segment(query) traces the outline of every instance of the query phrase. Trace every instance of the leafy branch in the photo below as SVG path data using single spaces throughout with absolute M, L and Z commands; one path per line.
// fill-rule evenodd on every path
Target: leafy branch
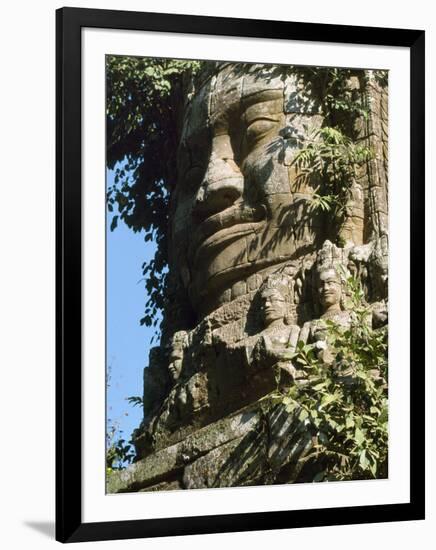
M 311 433 L 315 444 L 304 460 L 315 469 L 314 481 L 382 478 L 387 476 L 388 443 L 387 344 L 385 331 L 372 329 L 369 320 L 370 311 L 363 301 L 363 293 L 358 281 L 351 277 L 347 282 L 353 308 L 350 327 L 346 330 L 332 321 L 326 321 L 326 342 L 333 358 L 332 363 L 326 364 L 320 359 L 317 347 L 313 344 L 299 343 L 292 360 L 305 372 L 305 382 L 292 385 L 281 397 L 288 413 L 298 414 L 298 418 Z
M 117 56 L 109 55 L 106 59 L 107 100 L 106 104 L 107 140 L 107 168 L 115 171 L 114 184 L 107 190 L 107 209 L 114 214 L 111 224 L 111 230 L 115 230 L 120 220 L 135 232 L 142 232 L 146 241 L 153 240 L 156 244 L 156 252 L 153 258 L 143 264 L 143 276 L 146 283 L 147 296 L 144 314 L 140 324 L 157 326 L 160 318 L 157 314 L 165 308 L 167 277 L 167 242 L 168 210 L 170 190 L 176 183 L 176 159 L 179 129 L 180 106 L 183 102 L 183 80 L 198 71 L 202 63 L 194 61 L 184 61 L 169 59 Z
M 142 406 L 143 404 L 143 399 L 139 396 L 131 396 L 126 398 L 129 403 L 133 406 Z
M 135 457 L 135 453 L 132 445 L 126 442 L 120 435 L 122 432 L 113 428 L 107 432 L 106 462 L 106 471 L 109 475 L 113 471 L 125 469 L 127 465 L 131 463 Z
M 331 213 L 339 224 L 344 220 L 347 204 L 350 200 L 357 167 L 368 161 L 372 156 L 371 150 L 365 145 L 360 142 L 355 142 L 345 135 L 337 128 L 326 126 L 311 132 L 304 143 L 304 147 L 298 152 L 293 161 L 298 170 L 297 187 L 308 183 L 319 182 L 311 199 L 310 211 L 319 210 Z

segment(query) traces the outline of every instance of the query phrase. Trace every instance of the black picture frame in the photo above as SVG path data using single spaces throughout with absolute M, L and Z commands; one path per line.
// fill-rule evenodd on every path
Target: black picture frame
M 56 540 L 63 542 L 89 541 L 318 526 L 398 521 L 424 519 L 424 411 L 424 347 L 423 338 L 424 304 L 423 292 L 424 262 L 424 69 L 425 31 L 413 30 L 225 18 L 71 8 L 61 8 L 56 13 L 56 108 L 57 245 L 56 276 L 57 317 L 56 446 Z M 411 250 L 410 281 L 411 312 L 410 407 L 410 502 L 393 504 L 222 515 L 82 523 L 82 481 L 80 428 L 82 420 L 81 394 L 82 314 L 81 145 L 81 52 L 82 46 L 81 31 L 83 27 L 278 39 L 405 47 L 410 49 L 411 76 L 410 81 L 410 191 Z

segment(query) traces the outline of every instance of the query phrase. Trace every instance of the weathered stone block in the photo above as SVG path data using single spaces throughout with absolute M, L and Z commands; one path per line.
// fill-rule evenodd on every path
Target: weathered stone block
M 261 482 L 265 467 L 266 449 L 266 434 L 253 430 L 248 434 L 214 449 L 185 468 L 183 479 L 185 489 L 242 486 Z
M 135 491 L 148 486 L 155 485 L 183 468 L 188 463 L 200 456 L 228 442 L 244 435 L 255 427 L 259 419 L 258 412 L 248 410 L 223 419 L 203 428 L 192 434 L 179 443 L 158 451 L 130 466 L 125 470 L 114 472 L 108 476 L 107 493 Z
M 299 461 L 313 445 L 311 434 L 305 424 L 298 419 L 299 409 L 292 413 L 288 413 L 284 405 L 277 405 L 268 415 L 268 422 L 270 433 L 268 452 L 268 460 L 271 468 L 274 472 L 278 472 L 285 466 L 290 463 L 295 464 L 294 475 L 296 479 L 300 468 L 298 464 Z

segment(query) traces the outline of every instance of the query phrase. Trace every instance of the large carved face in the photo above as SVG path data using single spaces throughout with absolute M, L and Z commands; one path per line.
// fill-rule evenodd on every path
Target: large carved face
M 308 126 L 320 127 L 322 120 L 313 101 L 303 93 L 296 78 L 289 76 L 285 79 L 271 74 L 271 67 L 228 65 L 198 88 L 186 110 L 178 157 L 178 169 L 179 179 L 174 197 L 171 248 L 171 261 L 182 279 L 195 310 L 199 313 L 206 312 L 218 306 L 223 297 L 241 294 L 249 276 L 269 266 L 286 261 L 304 247 L 311 246 L 314 240 L 314 222 L 307 217 L 307 197 L 314 191 L 307 186 L 297 186 L 295 168 L 292 161 Z

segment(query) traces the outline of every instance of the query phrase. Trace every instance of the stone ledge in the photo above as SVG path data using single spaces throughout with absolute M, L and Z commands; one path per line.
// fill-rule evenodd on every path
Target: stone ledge
M 143 459 L 131 465 L 124 470 L 111 473 L 107 480 L 107 493 L 132 492 L 154 485 L 182 470 L 185 466 L 216 448 L 245 435 L 256 427 L 260 418 L 259 413 L 251 407 L 198 430 L 180 442 L 158 451 Z
M 276 404 L 264 410 L 260 401 L 232 415 L 198 430 L 178 443 L 156 452 L 130 466 L 125 470 L 111 474 L 107 483 L 107 493 L 115 493 L 143 491 L 226 487 L 296 482 L 304 462 L 302 459 L 312 447 L 313 443 L 311 435 L 304 422 L 299 420 L 299 408 L 289 414 L 283 404 Z

